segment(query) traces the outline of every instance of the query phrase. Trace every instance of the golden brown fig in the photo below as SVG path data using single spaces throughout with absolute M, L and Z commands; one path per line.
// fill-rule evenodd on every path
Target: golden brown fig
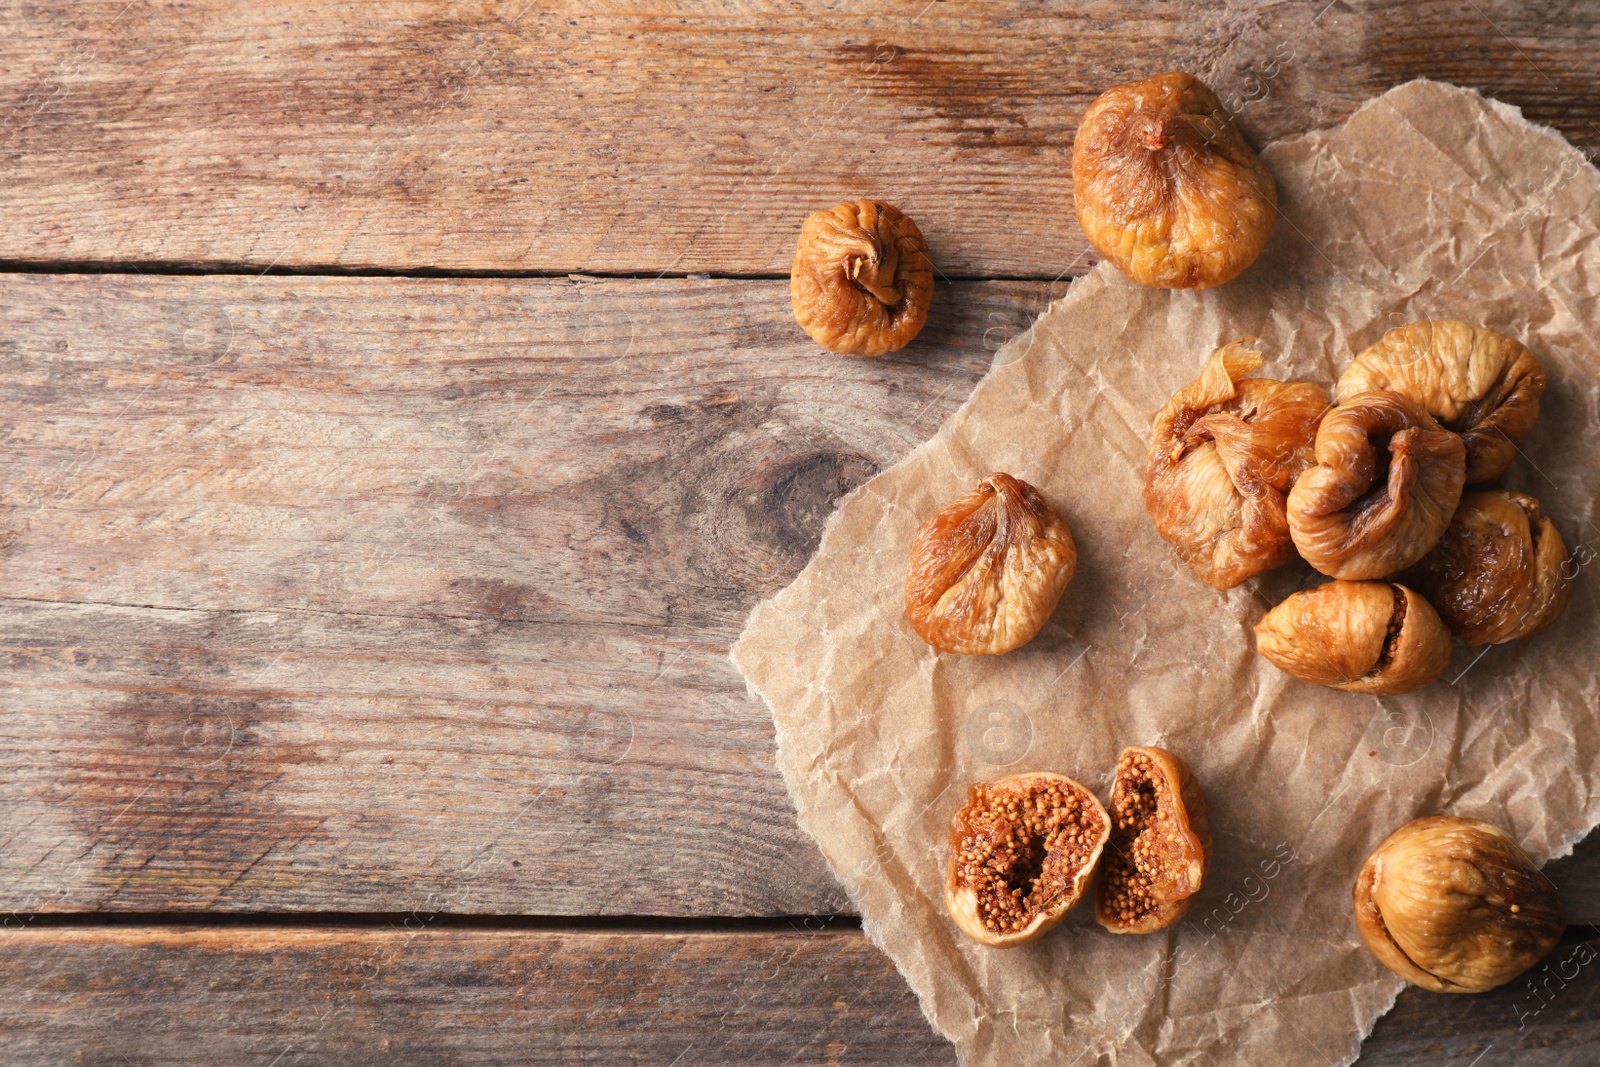
M 1002 472 L 983 479 L 977 488 L 930 517 L 916 532 L 905 591 L 907 617 L 918 634 L 932 646 L 946 652 L 969 654 L 1002 654 L 1025 644 L 1037 634 L 1053 612 L 1076 567 L 1076 549 L 1066 522 L 1048 505 L 1034 487 Z
M 1405 980 L 1436 992 L 1476 994 L 1515 979 L 1555 947 L 1565 927 L 1565 913 L 1554 888 L 1507 832 L 1482 820 L 1448 816 L 1431 816 L 1412 821 L 1390 835 L 1364 862 L 1354 888 L 1355 919 L 1362 938 L 1381 963 Z
M 1358 393 L 1387 388 L 1405 396 L 1463 438 L 1466 451 L 1465 483 L 1473 484 L 1496 478 L 1508 470 L 1519 444 L 1537 421 L 1546 378 L 1540 363 L 1523 344 L 1496 332 L 1452 320 L 1420 321 L 1388 331 L 1381 340 L 1361 353 L 1338 381 L 1336 393 L 1340 402 Z
M 1537 499 L 1505 489 L 1465 493 L 1451 523 L 1434 549 L 1407 573 L 1404 578 L 1427 596 L 1451 631 L 1470 645 L 1501 643 L 1543 630 L 1558 618 L 1567 604 L 1569 589 L 1562 572 L 1566 554 L 1565 544 L 1548 517 L 1542 517 Z
M 1400 585 L 1377 581 L 1332 581 L 1311 590 L 1296 592 L 1266 614 L 1254 629 L 1259 653 L 1287 674 L 1302 680 L 1350 692 L 1391 695 L 1419 689 L 1439 677 L 1450 657 L 1450 635 L 1434 609 L 1419 593 Z
M 1169 751 L 1153 747 L 1132 747 L 1121 752 L 1111 795 L 1112 832 L 1097 886 L 1096 921 L 1115 934 L 1144 934 L 1168 928 L 1187 913 L 1202 885 L 1213 848 L 1204 796 L 1187 763 Z
M 1288 524 L 1295 546 L 1308 563 L 1330 577 L 1346 579 L 1378 578 L 1400 571 L 1428 553 L 1448 525 L 1461 496 L 1465 467 L 1463 440 L 1398 393 L 1384 390 L 1352 395 L 1322 418 L 1314 445 L 1316 465 L 1305 471 L 1290 490 L 1287 505 Z
M 1271 173 L 1247 144 L 1213 91 L 1189 74 L 1171 73 L 1111 88 L 1092 103 L 1081 120 L 1073 146 L 1073 181 L 1076 216 L 1086 236 L 1098 251 L 1135 282 L 1160 288 L 1203 289 L 1231 280 L 1257 258 L 1269 237 L 1277 209 L 1277 190 Z
M 1108 838 L 1110 819 L 1094 795 L 1075 780 L 1053 773 L 1032 771 L 972 785 L 967 804 L 953 820 L 946 897 L 950 912 L 960 930 L 987 946 L 1008 947 L 1033 941 L 1054 926 L 1081 900 Z
M 803 224 L 791 275 L 791 300 L 796 319 L 812 340 L 834 352 L 875 357 L 902 348 L 918 335 L 926 320 L 933 289 L 933 267 L 917 224 L 891 205 L 862 199 L 815 212 Z
M 1254 337 L 1217 348 L 1199 379 L 1178 391 L 1153 420 L 1144 491 L 1144 503 L 1160 535 L 1175 547 L 1181 559 L 1206 583 L 1218 589 L 1228 589 L 1257 574 L 1290 561 L 1295 554 L 1286 519 L 1286 494 L 1294 481 L 1311 463 L 1316 424 L 1328 406 L 1328 393 L 1318 384 L 1243 377 L 1261 367 L 1262 358 L 1248 346 Z

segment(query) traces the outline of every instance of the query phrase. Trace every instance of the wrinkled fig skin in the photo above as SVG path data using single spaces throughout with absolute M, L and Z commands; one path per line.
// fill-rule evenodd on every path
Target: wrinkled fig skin
M 946 904 L 959 929 L 975 940 L 992 947 L 1012 947 L 1034 941 L 1058 923 L 1083 898 L 1109 835 L 1110 818 L 1095 796 L 1078 782 L 1057 773 L 1031 772 L 975 784 L 969 789 L 968 802 L 952 821 Z
M 1388 331 L 1382 339 L 1359 355 L 1338 382 L 1335 392 L 1340 402 L 1356 394 L 1385 388 L 1401 393 L 1463 439 L 1466 451 L 1465 483 L 1474 484 L 1497 478 L 1509 468 L 1519 443 L 1528 435 L 1538 417 L 1546 376 L 1539 362 L 1524 345 L 1499 333 L 1452 320 L 1421 321 Z
M 1565 926 L 1565 915 L 1555 890 L 1508 833 L 1489 823 L 1470 818 L 1431 816 L 1408 823 L 1385 840 L 1363 865 L 1354 888 L 1355 918 L 1363 940 L 1381 963 L 1408 982 L 1442 993 L 1476 993 L 1495 988 L 1519 976 L 1556 946 Z
M 1459 503 L 1464 481 L 1465 459 L 1463 440 L 1398 393 L 1382 390 L 1351 396 L 1323 417 L 1317 432 L 1314 449 L 1316 464 L 1302 474 L 1288 494 L 1287 515 L 1292 539 L 1302 558 L 1329 577 L 1353 580 L 1384 577 L 1410 566 L 1435 546 Z
M 1073 184 L 1076 215 L 1086 236 L 1099 252 L 1135 282 L 1158 288 L 1201 289 L 1221 284 L 1236 276 L 1258 257 L 1269 236 L 1277 210 L 1277 192 L 1273 176 L 1242 137 L 1214 92 L 1189 74 L 1171 73 L 1111 88 L 1092 103 L 1080 123 L 1073 146 Z
M 927 519 L 915 534 L 905 592 L 907 617 L 918 634 L 937 650 L 962 654 L 1002 654 L 1029 642 L 1049 619 L 1074 572 L 1077 559 L 1074 542 L 1066 523 L 1032 486 L 1001 472 L 984 479 L 977 488 Z
M 1174 546 L 1180 558 L 1209 586 L 1227 590 L 1256 575 L 1290 561 L 1295 555 L 1286 517 L 1286 494 L 1294 481 L 1311 463 L 1316 425 L 1329 404 L 1327 391 L 1315 384 L 1243 377 L 1261 367 L 1262 358 L 1246 346 L 1254 337 L 1218 348 L 1198 380 L 1179 390 L 1153 420 L 1143 496 L 1146 508 L 1161 536 Z
M 834 352 L 871 357 L 899 350 L 917 336 L 926 321 L 933 290 L 933 267 L 917 224 L 894 207 L 871 200 L 860 200 L 813 213 L 803 225 L 791 274 L 791 302 L 797 321 L 815 342 Z
M 1112 831 L 1097 883 L 1096 920 L 1109 931 L 1120 934 L 1146 934 L 1168 928 L 1185 916 L 1201 889 L 1213 849 L 1204 794 L 1188 765 L 1174 753 L 1157 747 L 1133 747 L 1121 752 L 1111 797 Z
M 1451 655 L 1450 634 L 1436 612 L 1419 593 L 1400 585 L 1377 581 L 1331 581 L 1311 590 L 1296 592 L 1266 614 L 1255 628 L 1257 651 L 1273 664 L 1294 678 L 1349 692 L 1392 696 L 1428 685 L 1442 673 Z
M 1562 573 L 1567 549 L 1551 521 L 1542 515 L 1537 499 L 1505 489 L 1467 493 L 1437 545 L 1403 577 L 1428 597 L 1449 629 L 1470 645 L 1497 644 L 1533 634 L 1551 625 L 1565 611 L 1570 585 Z

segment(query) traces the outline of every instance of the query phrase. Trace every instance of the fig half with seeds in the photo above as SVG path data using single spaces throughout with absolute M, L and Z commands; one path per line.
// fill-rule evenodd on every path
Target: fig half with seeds
M 1564 611 L 1569 597 L 1569 582 L 1562 574 L 1567 548 L 1550 519 L 1542 516 L 1537 499 L 1505 489 L 1467 493 L 1437 545 L 1403 577 L 1429 598 L 1448 628 L 1470 645 L 1497 644 L 1535 633 L 1551 625 Z
M 1443 671 L 1450 657 L 1450 634 L 1434 609 L 1420 594 L 1401 585 L 1378 581 L 1332 581 L 1310 590 L 1296 592 L 1266 614 L 1255 628 L 1257 651 L 1277 667 L 1297 679 L 1351 692 L 1390 695 L 1412 691 L 1430 683 Z
M 994 473 L 969 492 L 925 521 L 915 534 L 905 592 L 906 614 L 915 631 L 929 644 L 942 651 L 965 654 L 1002 654 L 1025 644 L 1035 636 L 1052 614 L 1076 567 L 1076 548 L 1067 524 L 1034 487 L 1005 473 Z
M 1340 379 L 1335 390 L 1339 400 L 1380 388 L 1399 392 L 1438 420 L 1444 427 L 1463 436 L 1466 453 L 1465 483 L 1473 484 L 1497 478 L 1509 468 L 1519 444 L 1531 430 L 1538 417 L 1546 376 L 1539 362 L 1523 344 L 1500 333 L 1453 320 L 1420 321 L 1388 331 L 1381 340 L 1358 355 Z
M 1272 174 L 1252 150 L 1213 91 L 1188 73 L 1170 73 L 1108 89 L 1086 110 L 1074 140 L 1072 170 L 1076 216 L 1089 242 L 1134 282 L 1159 288 L 1204 289 L 1229 281 L 1253 262 L 1266 244 L 1277 212 L 1277 190 Z
M 1354 888 L 1355 919 L 1362 938 L 1380 962 L 1408 982 L 1442 993 L 1475 993 L 1501 986 L 1521 974 L 1555 948 L 1565 927 L 1565 914 L 1555 889 L 1509 833 L 1485 821 L 1451 816 L 1431 816 L 1412 821 L 1390 835 L 1364 862 Z
M 1315 465 L 1299 476 L 1287 498 L 1287 518 L 1294 545 L 1308 563 L 1330 577 L 1353 580 L 1385 577 L 1409 566 L 1431 550 L 1447 527 L 1461 497 L 1465 471 L 1465 450 L 1461 437 L 1445 429 L 1412 401 L 1393 391 L 1381 390 L 1351 395 L 1323 417 L 1315 437 Z
M 865 199 L 814 212 L 803 224 L 791 273 L 791 301 L 796 320 L 812 339 L 832 352 L 875 357 L 901 349 L 917 336 L 926 321 L 933 290 L 933 268 L 923 236 L 914 222 L 891 205 Z
M 1112 830 L 1097 884 L 1096 920 L 1107 929 L 1118 934 L 1146 934 L 1170 927 L 1185 915 L 1202 887 L 1213 847 L 1204 795 L 1186 762 L 1171 752 L 1156 747 L 1132 747 L 1121 752 L 1111 794 Z
M 1048 772 L 1030 772 L 971 785 L 967 802 L 952 822 L 946 901 L 953 919 L 963 932 L 986 946 L 1011 947 L 1033 941 L 1057 924 L 1083 897 L 1109 835 L 1110 819 L 1094 794 L 1071 778 Z

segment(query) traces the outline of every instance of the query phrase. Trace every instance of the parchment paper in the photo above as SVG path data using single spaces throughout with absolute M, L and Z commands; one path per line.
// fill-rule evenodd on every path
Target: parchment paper
M 1469 90 L 1417 80 L 1367 103 L 1341 128 L 1289 138 L 1263 152 L 1279 183 L 1283 210 L 1265 254 L 1237 280 L 1205 293 L 1143 289 L 1101 263 L 1005 349 L 967 402 L 927 444 L 853 493 L 831 519 L 815 558 L 791 586 L 755 610 L 732 658 L 775 715 L 779 762 L 800 816 L 861 911 L 868 934 L 899 966 L 933 1024 L 954 1041 L 965 1064 L 1347 1064 L 1403 985 L 1362 948 L 1351 915 L 1351 886 L 1363 857 L 1395 827 L 1424 812 L 1477 816 L 1508 827 L 1539 862 L 1562 854 L 1600 819 L 1600 651 L 1596 487 L 1600 479 L 1600 175 L 1560 136 Z M 1301 562 L 1220 594 L 1201 584 L 1156 534 L 1139 498 L 1150 417 L 1227 340 L 1259 335 L 1268 376 L 1333 382 L 1355 353 L 1393 326 L 1424 317 L 1465 319 L 1522 338 L 1544 362 L 1550 381 L 1539 422 L 1503 484 L 1538 496 L 1574 554 L 1571 606 L 1551 631 L 1501 647 L 1457 648 L 1445 676 L 1423 691 L 1389 699 L 1339 693 L 1289 679 L 1254 653 L 1251 628 L 1268 607 L 1321 579 Z M 1166 745 L 1190 761 L 1207 793 L 1217 850 L 1203 893 L 1187 920 L 1163 934 L 1120 938 L 1101 931 L 1086 904 L 1034 945 L 1005 951 L 981 947 L 956 931 L 942 903 L 948 826 L 970 782 L 1008 770 L 1047 769 L 1071 775 L 1106 797 L 1117 751 L 1130 744 Z M 903 618 L 902 590 L 912 532 L 923 518 L 997 469 L 1035 483 L 1073 527 L 1080 566 L 1051 622 L 1029 646 L 1002 658 L 940 655 L 919 640 Z

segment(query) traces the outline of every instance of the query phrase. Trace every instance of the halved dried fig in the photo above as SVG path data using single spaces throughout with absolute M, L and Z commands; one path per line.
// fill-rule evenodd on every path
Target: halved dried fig
M 1412 983 L 1440 993 L 1475 993 L 1495 988 L 1519 976 L 1556 946 L 1565 926 L 1565 913 L 1554 888 L 1509 833 L 1481 820 L 1449 816 L 1431 816 L 1412 821 L 1390 835 L 1364 862 L 1354 888 L 1355 919 L 1364 943 L 1387 968 Z
M 875 357 L 902 348 L 918 335 L 926 320 L 933 292 L 933 267 L 922 235 L 914 222 L 891 205 L 865 199 L 814 212 L 803 224 L 791 275 L 791 300 L 796 320 L 813 340 L 834 352 Z
M 1230 280 L 1257 258 L 1270 234 L 1277 208 L 1277 189 L 1271 173 L 1251 149 L 1214 93 L 1188 73 L 1171 73 L 1107 89 L 1085 112 L 1074 140 L 1072 165 L 1076 216 L 1093 247 L 1135 282 L 1160 288 L 1207 288 Z
M 1131 747 L 1120 753 L 1110 804 L 1112 831 L 1097 885 L 1096 920 L 1112 933 L 1141 934 L 1162 930 L 1176 923 L 1189 909 L 1200 890 L 1210 860 L 1212 842 L 1204 796 L 1188 765 L 1172 752 L 1156 747 Z
M 1552 522 L 1541 514 L 1537 499 L 1508 489 L 1465 493 L 1451 523 L 1433 549 L 1403 577 L 1428 597 L 1449 629 L 1470 645 L 1501 643 L 1537 632 L 1552 624 L 1565 608 L 1570 590 L 1562 572 L 1567 548 Z
M 1346 691 L 1382 695 L 1398 694 L 1421 688 L 1439 676 L 1450 657 L 1450 635 L 1434 608 L 1418 593 L 1401 585 L 1377 581 L 1334 581 L 1292 595 L 1268 612 L 1255 627 L 1257 651 L 1281 670 L 1298 679 Z
M 1402 394 L 1433 416 L 1446 428 L 1462 436 L 1466 451 L 1465 483 L 1473 484 L 1497 478 L 1509 468 L 1519 443 L 1527 436 L 1537 419 L 1547 378 L 1539 362 L 1522 343 L 1496 332 L 1453 320 L 1419 321 L 1388 331 L 1381 340 L 1358 355 L 1336 385 L 1339 402 L 1356 394 L 1385 388 Z
M 1025 644 L 1037 634 L 1053 612 L 1076 567 L 1076 549 L 1067 525 L 1033 486 L 1002 472 L 983 479 L 977 488 L 930 517 L 916 532 L 905 591 L 907 617 L 918 634 L 933 647 L 946 652 L 968 654 L 1002 654 Z
M 1180 389 L 1154 418 L 1145 478 L 1144 503 L 1161 536 L 1175 547 L 1181 559 L 1206 583 L 1218 589 L 1228 589 L 1257 574 L 1290 561 L 1295 554 L 1286 518 L 1286 494 L 1295 480 L 1311 463 L 1316 425 L 1330 402 L 1325 388 L 1311 383 L 1244 377 L 1262 366 L 1262 357 L 1248 346 L 1254 337 L 1217 348 L 1199 379 Z
M 959 929 L 978 941 L 997 948 L 1032 942 L 1059 922 L 1082 898 L 1108 837 L 1110 821 L 1095 795 L 1071 778 L 1048 772 L 1030 772 L 972 785 L 967 804 L 953 819 L 946 895 L 948 908 Z
M 1394 391 L 1380 390 L 1350 396 L 1321 419 L 1314 446 L 1316 465 L 1305 471 L 1293 485 L 1287 500 L 1287 518 L 1293 542 L 1306 561 L 1323 573 L 1339 579 L 1378 578 L 1400 571 L 1425 555 L 1438 541 L 1460 501 L 1465 469 L 1464 442 L 1409 400 Z

